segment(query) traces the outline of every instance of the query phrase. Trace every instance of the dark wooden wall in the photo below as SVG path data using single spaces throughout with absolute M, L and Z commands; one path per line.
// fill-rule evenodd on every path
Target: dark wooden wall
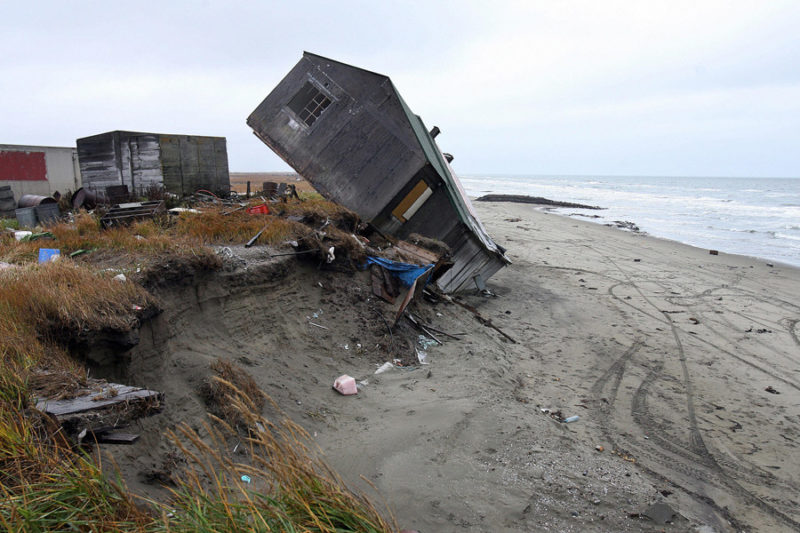
M 150 186 L 162 186 L 170 192 L 181 195 L 190 194 L 199 189 L 207 189 L 217 193 L 230 191 L 226 143 L 226 139 L 218 137 L 192 136 L 116 131 L 77 140 L 77 145 L 83 185 L 89 189 L 102 190 L 109 185 L 128 185 L 128 190 L 137 195 L 143 195 Z
M 259 137 L 301 175 L 309 179 L 323 195 L 357 212 L 366 220 L 372 220 L 424 164 L 425 160 L 389 79 L 382 76 L 306 54 L 248 118 L 248 123 Z M 330 97 L 333 102 L 310 127 L 302 123 L 286 105 L 309 80 Z
M 226 143 L 226 138 L 161 134 L 160 138 L 161 152 L 161 165 L 164 187 L 169 191 L 178 194 L 190 194 L 200 189 L 206 189 L 216 193 L 229 191 L 230 187 Z

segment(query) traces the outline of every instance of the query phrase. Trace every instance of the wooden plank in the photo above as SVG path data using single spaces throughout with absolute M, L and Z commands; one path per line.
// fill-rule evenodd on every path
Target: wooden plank
M 84 396 L 68 399 L 57 400 L 39 399 L 37 403 L 37 409 L 56 416 L 63 416 L 95 410 L 124 403 L 138 402 L 150 399 L 161 399 L 164 395 L 159 392 L 125 385 L 109 383 L 103 386 L 101 391 Z

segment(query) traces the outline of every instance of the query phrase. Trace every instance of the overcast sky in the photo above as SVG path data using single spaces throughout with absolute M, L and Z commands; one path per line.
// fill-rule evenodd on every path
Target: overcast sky
M 227 136 L 230 171 L 288 170 L 287 166 L 253 135 L 244 120 L 307 50 L 390 76 L 414 112 L 443 131 L 437 140 L 443 150 L 455 154 L 454 169 L 461 174 L 558 174 L 800 177 L 800 1 L 529 1 L 384 2 L 378 1 L 168 1 L 0 1 L 0 143 L 73 146 L 77 138 L 116 129 Z

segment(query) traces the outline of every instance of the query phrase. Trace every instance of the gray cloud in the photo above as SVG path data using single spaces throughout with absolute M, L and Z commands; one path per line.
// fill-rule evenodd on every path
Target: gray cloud
M 800 4 L 793 2 L 542 2 L 339 2 L 192 2 L 180 1 L 127 4 L 103 2 L 42 2 L 0 6 L 0 44 L 2 48 L 0 143 L 71 145 L 76 138 L 114 128 L 228 136 L 231 170 L 275 170 L 287 168 L 248 129 L 244 119 L 300 57 L 305 49 L 390 75 L 412 108 L 430 124 L 442 127 L 441 146 L 456 155 L 455 168 L 460 173 L 554 173 L 800 176 L 800 70 Z

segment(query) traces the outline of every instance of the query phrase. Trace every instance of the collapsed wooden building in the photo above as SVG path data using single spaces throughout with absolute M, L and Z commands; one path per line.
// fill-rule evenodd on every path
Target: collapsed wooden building
M 451 249 L 453 266 L 437 280 L 438 287 L 447 293 L 478 287 L 502 267 L 510 263 L 503 248 L 492 240 L 481 223 L 460 183 L 434 139 L 439 132 L 438 127 L 429 132 L 421 118 L 412 112 L 389 77 L 306 52 L 303 57 L 246 120 L 259 138 L 326 197 L 358 213 L 360 217 L 381 231 L 401 239 L 416 233 L 445 242 Z
M 144 196 L 150 188 L 162 188 L 171 193 L 181 196 L 191 194 L 200 189 L 226 193 L 230 192 L 230 185 L 226 141 L 224 137 L 195 136 L 123 131 L 113 131 L 79 139 L 76 142 L 83 187 L 96 192 L 103 192 L 106 187 L 127 186 L 128 191 L 136 196 Z

